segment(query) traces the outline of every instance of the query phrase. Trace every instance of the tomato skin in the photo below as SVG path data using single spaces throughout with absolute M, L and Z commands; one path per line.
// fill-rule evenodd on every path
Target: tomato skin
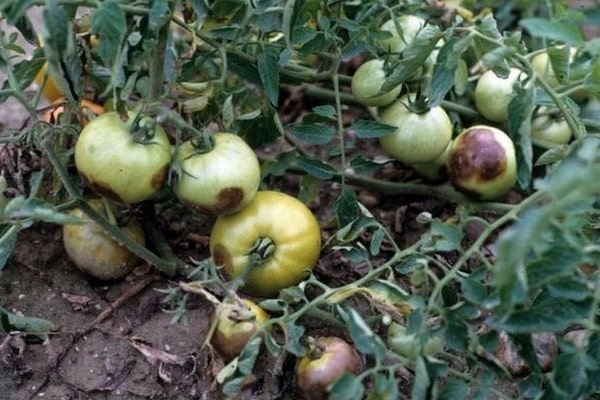
M 514 92 L 513 87 L 522 74 L 520 70 L 516 68 L 511 68 L 509 75 L 505 78 L 498 77 L 491 69 L 481 75 L 477 82 L 474 93 L 475 106 L 480 113 L 486 118 L 491 121 L 500 123 L 508 121 L 508 106 Z
M 52 76 L 48 74 L 48 77 L 42 89 L 42 93 L 44 97 L 48 102 L 52 103 L 56 101 L 64 95 L 64 90 L 58 86 Z M 47 61 L 38 72 L 33 80 L 40 86 L 44 80 L 44 76 L 47 72 L 48 66 Z
M 255 153 L 242 138 L 234 134 L 221 132 L 213 134 L 214 142 L 213 149 L 205 153 L 197 153 L 195 148 L 191 141 L 186 142 L 180 147 L 175 160 L 181 165 L 182 173 L 173 188 L 175 194 L 180 200 L 206 214 L 227 214 L 238 211 L 252 199 L 258 190 L 261 178 L 260 164 Z
M 398 17 L 396 21 L 400 28 L 401 32 L 400 33 L 396 27 L 396 23 L 391 19 L 386 21 L 380 26 L 380 30 L 389 32 L 393 35 L 386 39 L 380 40 L 377 46 L 386 52 L 395 53 L 400 53 L 409 44 L 414 41 L 418 33 L 423 27 L 425 24 L 425 19 L 414 15 L 406 14 Z
M 387 344 L 394 352 L 409 359 L 415 359 L 423 351 L 424 355 L 429 356 L 434 356 L 442 350 L 443 346 L 443 342 L 441 336 L 430 336 L 425 342 L 423 349 L 421 349 L 420 339 L 414 334 L 407 334 L 404 326 L 392 321 L 387 332 Z
M 564 118 L 556 118 L 555 116 L 548 114 L 549 111 L 547 107 L 540 107 L 536 116 L 532 119 L 531 128 L 531 137 L 551 144 L 564 145 L 569 143 L 573 135 L 572 131 Z
M 384 61 L 379 59 L 371 59 L 362 64 L 355 72 L 352 78 L 351 85 L 351 90 L 357 101 L 366 106 L 384 106 L 393 102 L 396 97 L 401 93 L 401 84 L 387 92 L 377 96 L 386 78 L 386 73 L 384 69 Z
M 443 108 L 439 107 L 434 107 L 423 113 L 419 114 L 411 111 L 404 105 L 408 103 L 408 96 L 404 96 L 383 110 L 379 117 L 380 121 L 389 125 L 396 126 L 397 130 L 393 133 L 380 138 L 380 145 L 386 153 L 397 160 L 406 164 L 413 164 L 424 163 L 432 161 L 442 154 L 452 139 L 452 122 Z
M 168 137 L 162 127 L 155 125 L 154 135 L 150 141 L 146 143 L 136 142 L 130 132 L 135 115 L 131 112 L 127 121 L 122 121 L 117 112 L 108 112 L 92 120 L 81 132 L 75 146 L 75 162 L 77 170 L 88 186 L 101 195 L 128 204 L 136 203 L 149 199 L 163 186 L 168 170 L 171 158 L 171 148 Z
M 346 372 L 356 374 L 360 372 L 362 368 L 362 361 L 356 350 L 352 346 L 342 339 L 334 336 L 317 338 L 315 343 L 318 353 L 316 356 L 309 354 L 302 357 L 299 361 L 296 368 L 296 384 L 302 397 L 307 400 L 326 400 L 328 396 L 327 388 L 334 383 Z
M 467 128 L 454 139 L 448 158 L 447 168 L 450 181 L 455 188 L 463 193 L 476 199 L 485 200 L 496 198 L 506 193 L 513 187 L 517 180 L 517 165 L 514 145 L 510 138 L 502 131 L 494 127 L 482 125 L 478 125 Z
M 121 279 L 131 271 L 138 261 L 138 257 L 107 234 L 99 224 L 92 220 L 80 209 L 74 209 L 69 214 L 81 218 L 84 222 L 80 224 L 64 224 L 63 229 L 63 244 L 70 259 L 79 269 L 100 280 L 109 281 Z M 144 234 L 140 226 L 135 220 L 131 219 L 123 228 L 124 232 L 137 242 L 143 245 L 145 241 Z M 103 201 L 93 198 L 89 203 L 96 211 L 103 213 Z
M 211 344 L 227 362 L 238 356 L 242 351 L 248 342 L 261 325 L 269 320 L 269 315 L 253 301 L 246 299 L 242 299 L 244 308 L 233 299 L 229 298 L 219 305 L 213 314 L 211 320 L 216 322 L 215 330 L 211 339 Z M 239 317 L 251 317 L 247 319 Z
M 436 182 L 446 178 L 447 173 L 446 170 L 446 166 L 450 149 L 452 145 L 452 141 L 450 141 L 446 148 L 440 155 L 430 162 L 413 164 L 410 165 L 420 176 L 427 180 L 432 182 Z
M 269 238 L 274 243 L 274 250 L 270 257 L 253 267 L 240 291 L 251 295 L 265 297 L 276 296 L 281 289 L 297 284 L 307 276 L 319 258 L 321 241 L 319 225 L 312 213 L 304 204 L 295 198 L 284 193 L 272 191 L 259 191 L 249 203 L 237 213 L 218 216 L 212 230 L 210 240 L 210 252 L 217 266 L 222 266 L 223 275 L 229 279 L 242 275 L 249 264 L 250 257 L 248 253 L 258 239 Z

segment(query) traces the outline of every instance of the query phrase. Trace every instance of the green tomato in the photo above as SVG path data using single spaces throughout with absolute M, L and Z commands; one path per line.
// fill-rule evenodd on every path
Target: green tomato
M 546 51 L 542 51 L 534 56 L 531 60 L 532 66 L 536 74 L 546 80 L 549 86 L 554 87 L 552 88 L 558 87 L 560 83 L 552 66 L 549 55 Z M 569 57 L 569 63 L 573 62 L 577 52 L 577 48 L 571 47 Z
M 83 222 L 79 224 L 64 224 L 63 229 L 63 244 L 69 258 L 79 269 L 100 280 L 110 281 L 124 278 L 135 266 L 138 261 L 138 257 L 110 236 L 99 224 L 92 220 L 80 209 L 74 209 L 69 214 L 80 218 Z M 124 232 L 137 242 L 143 245 L 145 240 L 144 234 L 139 224 L 133 219 L 129 219 L 126 225 L 122 228 Z M 102 214 L 106 214 L 103 201 L 95 199 L 89 202 L 90 206 Z
M 387 53 L 399 53 L 403 51 L 406 46 L 413 42 L 419 32 L 425 24 L 425 20 L 423 18 L 413 15 L 405 14 L 398 17 L 395 22 L 393 19 L 388 20 L 381 25 L 380 30 L 389 32 L 392 36 L 377 42 L 377 46 Z M 398 25 L 399 29 L 395 26 Z
M 434 356 L 443 350 L 443 339 L 439 336 L 430 336 L 425 342 L 424 346 L 422 347 L 420 338 L 413 334 L 407 334 L 405 327 L 393 321 L 388 328 L 387 337 L 387 344 L 394 352 L 406 358 L 413 360 L 422 352 L 427 356 Z
M 260 165 L 256 155 L 241 137 L 234 134 L 221 132 L 213 134 L 214 146 L 209 152 L 198 152 L 192 141 L 184 142 L 174 158 L 181 168 L 181 173 L 173 187 L 174 192 L 180 200 L 206 214 L 228 214 L 238 211 L 252 199 L 258 190 L 261 177 Z
M 328 393 L 328 388 L 337 381 L 340 377 L 346 373 L 358 374 L 362 368 L 362 361 L 355 348 L 342 339 L 334 336 L 316 338 L 313 348 L 308 349 L 307 354 L 300 359 L 296 367 L 296 385 L 302 397 L 307 400 L 325 400 L 329 398 Z
M 401 90 L 401 84 L 386 93 L 378 94 L 387 76 L 384 67 L 385 61 L 377 59 L 372 59 L 362 64 L 355 72 L 352 78 L 351 85 L 351 90 L 357 101 L 366 106 L 384 106 L 389 104 L 397 98 Z
M 259 191 L 249 203 L 237 213 L 218 216 L 212 230 L 210 240 L 210 251 L 216 265 L 220 266 L 226 278 L 231 279 L 246 274 L 248 268 L 251 268 L 240 291 L 251 295 L 266 297 L 276 296 L 281 289 L 297 284 L 307 276 L 315 265 L 319 257 L 321 241 L 319 225 L 309 208 L 295 198 L 284 193 L 272 191 Z
M 454 140 L 448 156 L 447 169 L 451 184 L 458 190 L 476 199 L 487 200 L 496 198 L 505 194 L 513 187 L 517 180 L 517 165 L 514 145 L 510 138 L 502 131 L 494 127 L 482 125 L 477 125 L 466 129 L 457 136 Z
M 438 106 L 421 113 L 411 111 L 406 105 L 409 101 L 409 96 L 404 96 L 383 110 L 379 118 L 381 122 L 397 127 L 395 132 L 380 138 L 380 145 L 387 154 L 399 161 L 408 164 L 413 164 L 431 162 L 441 155 L 451 141 L 452 135 L 452 122 L 444 109 Z
M 561 145 L 568 144 L 570 141 L 573 135 L 572 131 L 565 119 L 552 112 L 546 107 L 540 107 L 536 116 L 532 119 L 531 128 L 531 138 L 552 144 Z
M 117 112 L 108 112 L 90 121 L 81 132 L 75 146 L 75 164 L 79 173 L 88 186 L 100 195 L 128 204 L 136 203 L 149 199 L 161 189 L 166 178 L 171 158 L 171 147 L 167 135 L 163 129 L 148 118 L 142 118 L 138 127 L 132 127 L 136 116 L 132 112 L 124 122 Z M 134 137 L 141 129 L 146 137 L 139 140 Z
M 446 176 L 446 166 L 449 153 L 450 149 L 452 145 L 452 141 L 450 141 L 446 148 L 440 155 L 430 162 L 413 164 L 410 165 L 415 171 L 425 179 L 431 181 L 438 181 L 442 179 Z
M 522 73 L 519 69 L 511 68 L 509 75 L 505 78 L 498 77 L 491 69 L 481 75 L 477 82 L 474 94 L 475 105 L 478 111 L 486 118 L 491 121 L 500 123 L 508 121 L 508 106 L 513 96 L 514 92 L 513 86 L 522 75 Z
M 235 299 L 229 298 L 221 303 L 215 310 L 211 318 L 211 322 L 215 324 L 213 333 L 210 339 L 211 345 L 219 352 L 225 361 L 229 362 L 240 354 L 249 341 L 262 324 L 266 323 L 269 319 L 269 315 L 253 301 L 246 299 L 242 299 L 242 304 L 238 303 Z

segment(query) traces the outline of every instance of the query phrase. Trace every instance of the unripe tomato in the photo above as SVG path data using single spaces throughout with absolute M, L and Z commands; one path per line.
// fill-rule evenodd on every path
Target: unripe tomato
M 382 123 L 398 127 L 395 132 L 380 138 L 380 145 L 387 154 L 401 162 L 408 164 L 426 163 L 432 161 L 442 154 L 452 138 L 452 122 L 443 108 L 437 106 L 420 113 L 411 111 L 406 105 L 409 101 L 407 94 L 383 110 L 379 118 Z
M 164 129 L 148 118 L 140 118 L 138 126 L 133 126 L 136 116 L 131 112 L 126 120 L 122 120 L 117 112 L 108 112 L 92 120 L 82 131 L 75 145 L 75 164 L 79 173 L 89 187 L 99 194 L 120 202 L 129 204 L 136 203 L 149 199 L 164 185 L 171 158 L 171 147 Z
M 531 63 L 535 73 L 545 79 L 549 86 L 554 88 L 560 85 L 560 83 L 555 73 L 551 63 L 550 58 L 547 52 L 543 51 L 536 55 L 531 59 Z M 577 49 L 571 46 L 569 57 L 569 64 L 573 61 L 577 53 Z
M 415 359 L 422 351 L 425 356 L 433 356 L 440 352 L 443 348 L 443 339 L 439 336 L 432 336 L 427 339 L 422 349 L 419 337 L 414 334 L 407 334 L 404 326 L 392 321 L 388 329 L 387 336 L 387 344 L 394 352 L 409 359 Z
M 317 221 L 308 207 L 295 198 L 284 193 L 272 191 L 259 191 L 249 203 L 237 213 L 218 216 L 212 230 L 210 240 L 210 251 L 216 265 L 221 266 L 224 275 L 228 280 L 243 275 L 251 268 L 246 277 L 245 283 L 239 290 L 251 295 L 267 297 L 276 296 L 281 289 L 297 284 L 307 276 L 318 260 L 321 242 L 320 229 Z
M 64 90 L 58 86 L 52 76 L 49 74 L 42 89 L 42 93 L 44 97 L 48 102 L 52 103 L 56 101 L 64 95 Z M 33 80 L 40 86 L 44 80 L 44 76 L 47 72 L 48 66 L 47 61 L 38 72 Z
M 104 107 L 87 99 L 82 99 L 80 103 L 82 113 L 81 122 L 84 126 L 88 123 L 91 117 L 93 118 L 104 113 L 105 112 Z M 61 97 L 53 103 L 45 112 L 42 118 L 45 122 L 52 124 L 57 122 L 59 117 L 64 111 L 64 104 L 66 100 L 64 97 Z
M 366 106 L 384 106 L 392 103 L 400 93 L 401 89 L 401 84 L 388 92 L 378 95 L 387 75 L 384 67 L 385 61 L 377 59 L 373 59 L 365 62 L 356 70 L 352 78 L 351 85 L 351 90 L 357 101 Z
M 246 299 L 242 299 L 243 304 L 239 304 L 236 300 L 229 298 L 224 301 L 217 307 L 211 319 L 216 325 L 210 341 L 212 346 L 219 352 L 225 361 L 230 361 L 239 355 L 260 326 L 269 320 L 269 315 L 253 301 Z
M 485 200 L 496 198 L 508 192 L 515 185 L 517 178 L 517 165 L 514 145 L 510 138 L 501 130 L 490 126 L 478 125 L 464 130 L 454 140 L 448 158 L 447 170 L 452 185 L 458 190 L 472 197 Z
M 63 244 L 70 259 L 79 269 L 100 280 L 116 280 L 125 277 L 135 266 L 139 258 L 106 233 L 100 225 L 91 219 L 80 209 L 74 209 L 69 213 L 84 220 L 82 224 L 64 224 L 63 229 Z M 140 226 L 135 220 L 131 219 L 121 229 L 134 240 L 143 245 L 145 241 L 144 234 Z M 105 215 L 104 204 L 101 200 L 93 199 L 89 203 L 95 210 Z
M 452 141 L 450 141 L 446 148 L 440 155 L 430 162 L 413 164 L 410 165 L 417 173 L 427 180 L 432 181 L 438 181 L 446 177 L 446 166 L 450 149 L 452 145 Z
M 513 86 L 522 74 L 520 70 L 516 68 L 511 68 L 509 75 L 505 78 L 498 77 L 491 69 L 481 75 L 477 82 L 474 94 L 475 105 L 478 111 L 488 120 L 501 123 L 508 120 L 508 106 L 512 98 L 514 91 Z
M 423 18 L 413 15 L 405 14 L 398 17 L 395 21 L 391 19 L 386 21 L 381 25 L 380 30 L 389 32 L 392 36 L 386 39 L 378 41 L 377 45 L 386 52 L 399 53 L 409 44 L 413 42 L 419 32 L 425 24 L 425 20 Z M 397 29 L 396 25 L 397 23 L 400 29 Z
M 532 119 L 531 128 L 531 137 L 551 144 L 563 145 L 569 143 L 573 135 L 572 131 L 565 119 L 556 114 L 552 114 L 550 110 L 546 107 L 540 107 L 536 116 Z
M 214 146 L 210 151 L 202 153 L 197 151 L 192 141 L 185 142 L 176 154 L 176 161 L 180 165 L 181 173 L 173 187 L 174 192 L 180 200 L 204 213 L 211 214 L 228 214 L 239 210 L 247 204 L 254 196 L 258 190 L 261 178 L 260 165 L 256 155 L 241 137 L 231 133 L 214 133 Z
M 302 397 L 307 400 L 325 400 L 329 397 L 327 389 L 333 384 L 345 373 L 358 374 L 362 368 L 362 360 L 354 348 L 341 338 L 332 336 L 330 337 L 321 337 L 316 340 L 313 348 L 308 350 L 307 354 L 300 359 L 296 368 L 296 384 Z

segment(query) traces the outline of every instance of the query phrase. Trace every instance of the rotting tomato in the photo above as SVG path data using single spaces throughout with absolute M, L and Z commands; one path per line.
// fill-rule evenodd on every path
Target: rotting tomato
M 180 173 L 173 187 L 174 192 L 180 200 L 204 213 L 211 214 L 228 214 L 239 210 L 247 204 L 254 196 L 258 190 L 261 178 L 260 164 L 255 153 L 240 136 L 230 133 L 219 132 L 212 135 L 214 143 L 213 149 L 204 152 L 198 151 L 193 141 L 184 142 L 176 153 L 174 162 L 180 169 Z
M 351 90 L 357 101 L 366 106 L 384 106 L 393 102 L 401 92 L 401 84 L 386 93 L 378 94 L 386 78 L 385 61 L 378 59 L 371 59 L 362 64 L 355 72 L 352 78 L 351 85 Z
M 424 163 L 432 161 L 442 154 L 452 139 L 452 122 L 444 109 L 438 106 L 422 110 L 411 110 L 409 103 L 409 95 L 405 95 L 382 111 L 379 118 L 383 123 L 397 127 L 396 131 L 380 138 L 380 145 L 386 153 L 397 160 L 406 164 L 413 164 Z
M 49 74 L 44 84 L 44 77 L 47 73 L 48 67 L 47 61 L 38 72 L 34 80 L 38 85 L 45 84 L 42 88 L 42 93 L 44 97 L 48 102 L 52 103 L 56 101 L 64 95 L 64 90 L 58 86 L 52 76 Z
M 296 368 L 296 384 L 302 397 L 307 400 L 324 400 L 328 398 L 328 388 L 333 384 L 345 373 L 358 374 L 362 368 L 362 361 L 355 348 L 339 337 L 332 336 L 316 338 L 310 343 L 306 354 L 299 361 Z
M 83 220 L 81 224 L 64 224 L 63 229 L 63 241 L 64 247 L 70 259 L 79 269 L 100 280 L 107 281 L 122 279 L 133 269 L 138 261 L 138 257 L 113 238 L 97 223 L 88 217 L 80 208 L 71 210 L 70 214 Z M 139 224 L 133 219 L 129 219 L 121 229 L 134 240 L 143 245 L 145 241 L 145 236 Z M 93 199 L 88 202 L 95 210 L 106 216 L 114 211 L 112 209 L 106 210 L 106 205 L 102 200 Z
M 509 75 L 504 78 L 497 76 L 491 69 L 481 75 L 477 82 L 474 93 L 474 99 L 477 110 L 486 118 L 491 121 L 500 123 L 508 120 L 508 106 L 513 96 L 514 92 L 513 87 L 517 80 L 523 77 L 522 71 L 516 68 L 510 68 Z
M 103 106 L 99 105 L 88 99 L 81 99 L 80 104 L 82 114 L 80 119 L 83 126 L 87 125 L 89 121 L 99 115 L 104 114 L 105 110 Z M 52 124 L 57 122 L 60 115 L 64 112 L 66 99 L 62 97 L 53 102 L 49 108 L 44 113 L 42 119 L 46 122 Z
M 171 147 L 166 132 L 154 120 L 131 113 L 123 121 L 117 112 L 108 112 L 90 121 L 80 134 L 75 146 L 75 162 L 77 170 L 87 185 L 100 195 L 128 204 L 136 203 L 149 199 L 160 190 L 165 182 L 171 159 Z
M 531 137 L 534 139 L 551 144 L 558 145 L 564 145 L 569 143 L 573 135 L 572 131 L 565 119 L 562 116 L 558 110 L 552 110 L 546 107 L 540 107 L 532 120 L 531 127 Z
M 456 189 L 476 199 L 487 200 L 495 198 L 505 194 L 513 187 L 517 180 L 517 165 L 514 145 L 511 139 L 502 131 L 494 127 L 483 125 L 476 125 L 462 131 L 454 140 L 448 156 L 447 169 L 450 181 Z
M 237 213 L 219 216 L 213 226 L 210 241 L 210 252 L 216 265 L 221 266 L 224 276 L 228 279 L 238 278 L 244 281 L 239 291 L 252 295 L 264 297 L 276 296 L 281 289 L 297 284 L 307 276 L 319 258 L 321 241 L 319 225 L 309 208 L 297 199 L 284 193 L 272 191 L 259 191 L 249 203 Z
M 241 299 L 241 303 L 234 298 L 228 298 L 221 303 L 215 310 L 212 316 L 211 320 L 215 325 L 210 341 L 214 349 L 228 362 L 239 355 L 249 341 L 261 325 L 269 320 L 269 315 L 253 301 L 246 299 Z

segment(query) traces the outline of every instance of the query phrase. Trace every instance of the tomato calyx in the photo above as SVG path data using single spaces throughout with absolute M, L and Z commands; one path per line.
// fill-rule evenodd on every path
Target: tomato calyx
M 321 358 L 326 350 L 326 346 L 318 342 L 314 337 L 310 336 L 305 340 L 307 341 L 306 348 L 306 356 L 313 360 L 317 360 Z
M 247 253 L 254 261 L 250 267 L 251 268 L 255 265 L 260 264 L 268 260 L 272 256 L 274 252 L 276 247 L 274 242 L 271 238 L 267 237 L 259 237 L 250 248 Z
M 137 112 L 131 124 L 130 129 L 130 133 L 134 142 L 141 144 L 148 144 L 152 142 L 155 136 L 156 129 L 157 123 L 153 118 L 149 118 L 145 116 L 142 112 Z
M 411 95 L 406 97 L 406 103 L 402 102 L 405 108 L 414 114 L 420 115 L 425 114 L 431 110 L 428 100 L 429 100 L 421 91 L 420 86 L 415 93 L 414 99 L 411 99 Z
M 190 141 L 193 146 L 195 150 L 195 154 L 202 154 L 210 152 L 215 146 L 215 139 L 209 131 L 204 130 L 200 134 L 193 137 Z

